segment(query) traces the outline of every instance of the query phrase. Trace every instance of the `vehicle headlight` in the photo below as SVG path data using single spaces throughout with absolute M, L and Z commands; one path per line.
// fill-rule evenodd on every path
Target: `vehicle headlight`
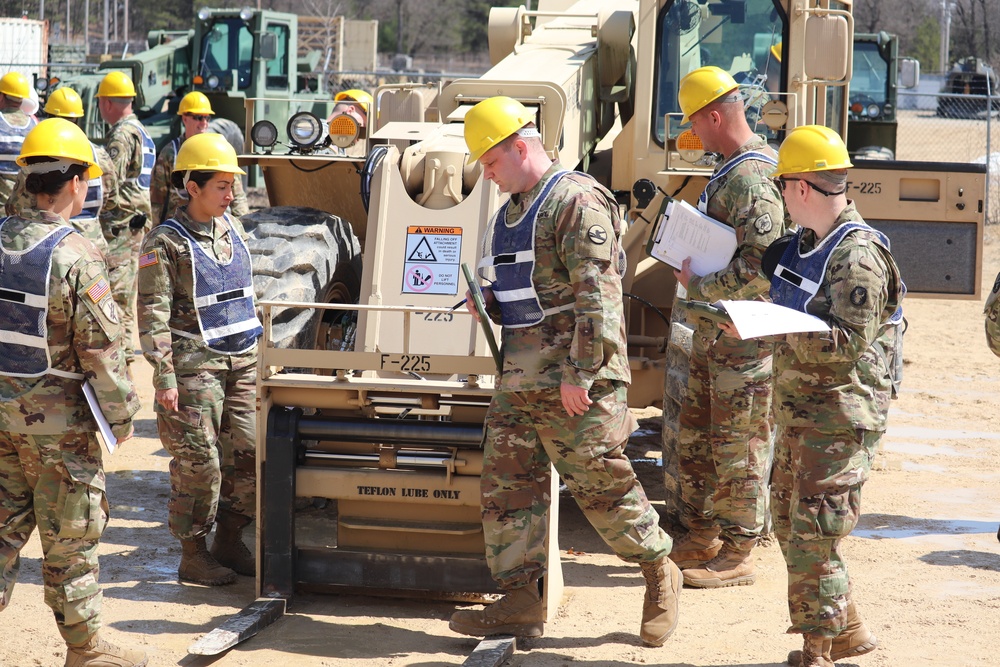
M 219 87 L 220 83 L 219 75 L 212 75 L 208 76 L 207 83 L 207 87 L 211 89 L 215 89 Z
M 253 16 L 254 9 L 248 7 L 244 7 L 240 10 L 239 15 L 240 19 L 245 22 L 249 21 Z
M 209 19 L 212 13 L 210 8 L 206 7 L 202 7 L 197 14 L 198 20 L 205 21 Z
M 290 141 L 296 146 L 300 148 L 310 148 L 318 143 L 323 137 L 323 124 L 318 117 L 311 113 L 307 112 L 299 112 L 291 117 L 287 126 L 287 131 Z
M 255 123 L 251 129 L 251 139 L 254 144 L 262 148 L 270 148 L 277 142 L 278 134 L 276 126 L 270 121 L 266 120 L 262 120 Z
M 33 84 L 35 91 L 41 93 L 48 89 L 49 85 L 49 80 L 44 77 L 39 77 L 34 80 Z
M 872 118 L 877 118 L 880 114 L 880 109 L 878 105 L 874 103 L 867 106 L 867 115 Z
M 346 148 L 354 143 L 357 139 L 360 133 L 360 127 L 356 119 L 347 114 L 339 114 L 332 117 L 328 125 L 329 135 L 332 143 L 340 148 Z

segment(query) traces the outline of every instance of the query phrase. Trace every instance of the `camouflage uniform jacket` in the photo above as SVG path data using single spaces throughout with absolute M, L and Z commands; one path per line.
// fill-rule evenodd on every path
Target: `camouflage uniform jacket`
M 145 357 L 154 368 L 154 389 L 177 388 L 175 373 L 184 371 L 241 369 L 256 363 L 256 347 L 242 354 L 228 355 L 211 350 L 200 337 L 200 330 L 194 302 L 194 272 L 190 248 L 186 240 L 168 227 L 157 225 L 145 238 L 139 263 L 137 315 L 142 349 Z M 221 261 L 227 261 L 232 257 L 233 247 L 226 232 L 230 227 L 245 241 L 248 237 L 238 218 L 230 216 L 228 226 L 223 218 L 214 218 L 211 225 L 195 222 L 188 214 L 185 205 L 172 218 L 187 228 L 207 254 Z M 199 337 L 198 340 L 172 334 L 171 328 Z
M 117 231 L 124 229 L 135 215 L 141 213 L 147 216 L 146 229 L 151 226 L 152 217 L 148 190 L 143 190 L 135 179 L 139 177 L 143 163 L 142 146 L 143 142 L 140 130 L 128 121 L 137 119 L 134 114 L 129 114 L 113 126 L 107 135 L 106 150 L 115 168 L 118 183 L 116 207 L 103 209 L 100 218 L 106 237 L 110 241 Z
M 831 325 L 832 332 L 790 334 L 777 340 L 773 357 L 775 384 L 775 411 L 777 423 L 784 426 L 841 429 L 884 430 L 890 400 L 891 382 L 884 354 L 875 346 L 887 347 L 890 338 L 883 325 L 895 311 L 902 298 L 900 273 L 890 253 L 874 241 L 875 237 L 862 231 L 856 231 L 845 236 L 830 256 L 820 288 L 808 305 L 808 311 Z M 839 215 L 835 226 L 851 221 L 864 222 L 852 202 Z M 800 251 L 807 252 L 815 247 L 817 241 L 814 232 L 805 230 Z
M 622 298 L 622 267 L 619 263 L 620 238 L 624 230 L 612 195 L 589 176 L 570 173 L 559 181 L 539 210 L 535 230 L 535 261 L 532 278 L 543 310 L 564 302 L 567 295 L 575 296 L 575 308 L 546 316 L 539 324 L 521 328 L 504 327 L 502 337 L 503 371 L 499 387 L 500 391 L 525 391 L 559 387 L 562 382 L 588 390 L 596 379 L 608 379 L 630 382 Z M 512 196 L 506 219 L 512 222 L 520 219 L 551 177 L 562 168 L 555 162 L 530 192 Z
M 118 310 L 108 287 L 107 269 L 99 253 L 91 243 L 78 234 L 71 234 L 61 241 L 53 251 L 49 278 L 48 345 L 52 368 L 86 375 L 115 434 L 121 438 L 129 432 L 132 417 L 140 408 L 136 392 L 126 376 L 125 361 L 119 340 L 121 333 Z M 49 374 L 38 378 L 0 377 L 0 430 L 17 433 L 40 434 L 87 433 L 97 430 L 79 381 Z M 36 243 L 55 228 L 66 224 L 62 218 L 50 212 L 28 209 L 22 216 L 7 219 L 0 242 L 7 251 L 21 251 Z
M 993 285 L 991 292 L 988 296 L 984 310 L 985 316 L 985 330 L 988 344 L 991 350 L 995 355 L 1000 356 L 1000 322 L 998 322 L 998 316 L 1000 316 L 1000 274 L 998 274 Z
M 179 206 L 185 205 L 188 200 L 186 194 L 179 191 L 171 185 L 171 175 L 173 171 L 177 152 L 177 146 L 184 142 L 182 137 L 179 142 L 175 140 L 167 143 L 160 151 L 153 168 L 150 194 L 154 226 L 173 216 Z M 232 192 L 234 196 L 229 208 L 230 214 L 239 217 L 249 214 L 249 209 L 246 195 L 241 178 L 238 174 L 234 180 Z
M 733 260 L 721 270 L 701 277 L 693 276 L 688 286 L 688 299 L 711 302 L 721 299 L 755 300 L 768 295 L 769 281 L 760 274 L 761 259 L 766 248 L 785 233 L 785 217 L 782 199 L 770 177 L 773 167 L 758 159 L 748 159 L 738 165 L 714 184 L 714 192 L 708 193 L 707 215 L 734 227 L 738 244 Z M 729 162 L 747 151 L 758 151 L 777 157 L 762 137 L 755 136 L 729 157 Z M 724 167 L 724 163 L 717 166 L 717 172 Z
M 95 146 L 99 165 L 102 170 L 103 198 L 102 211 L 117 206 L 118 188 L 118 181 L 115 166 L 103 146 Z M 20 215 L 22 211 L 36 207 L 36 196 L 27 192 L 25 187 L 26 173 L 22 170 L 17 179 L 13 192 L 7 201 L 5 209 L 7 215 Z M 107 252 L 107 243 L 99 228 L 93 229 L 77 224 L 77 220 L 71 219 L 69 223 L 93 243 L 103 254 Z

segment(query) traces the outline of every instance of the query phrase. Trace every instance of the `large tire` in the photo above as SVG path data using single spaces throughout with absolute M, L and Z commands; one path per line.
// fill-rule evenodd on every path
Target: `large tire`
M 349 223 L 323 211 L 305 207 L 283 206 L 260 210 L 240 218 L 250 237 L 249 246 L 252 258 L 255 291 L 258 300 L 321 303 L 356 303 L 360 289 L 361 263 L 360 244 Z M 322 313 L 313 309 L 282 309 L 272 320 L 272 338 L 276 347 L 311 349 L 315 346 Z

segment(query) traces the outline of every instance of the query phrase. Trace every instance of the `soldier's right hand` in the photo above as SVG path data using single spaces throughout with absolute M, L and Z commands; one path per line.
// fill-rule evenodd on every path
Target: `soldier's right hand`
M 171 388 L 169 389 L 160 389 L 155 391 L 155 401 L 165 409 L 169 411 L 178 411 L 178 392 L 176 388 Z

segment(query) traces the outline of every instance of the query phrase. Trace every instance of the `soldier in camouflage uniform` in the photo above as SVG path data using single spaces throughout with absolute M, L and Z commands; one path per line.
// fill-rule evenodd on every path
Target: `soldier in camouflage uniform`
M 99 216 L 100 210 L 110 210 L 116 206 L 118 188 L 115 167 L 104 148 L 91 142 L 92 149 L 97 163 L 103 173 L 88 184 L 89 188 L 82 212 L 70 218 L 70 224 L 95 245 L 102 255 L 106 257 L 108 246 L 100 225 Z M 60 117 L 74 123 L 84 115 L 81 97 L 72 89 L 64 86 L 54 91 L 47 100 L 44 110 L 50 117 Z M 5 206 L 7 215 L 17 215 L 26 209 L 35 207 L 35 197 L 26 191 L 25 184 L 27 174 L 22 170 L 19 174 L 13 191 Z
M 19 155 L 23 139 L 36 124 L 35 119 L 22 112 L 22 102 L 29 97 L 31 88 L 26 78 L 18 72 L 12 70 L 0 78 L 0 202 L 6 202 L 11 196 L 16 179 L 20 170 L 14 161 Z
M 28 171 L 27 187 L 39 204 L 5 220 L 0 227 L 0 288 L 6 295 L 0 302 L 0 477 L 0 611 L 8 605 L 18 575 L 20 551 L 37 525 L 42 548 L 45 600 L 67 645 L 66 666 L 111 665 L 122 667 L 147 664 L 143 653 L 119 648 L 100 638 L 102 595 L 98 582 L 98 546 L 109 517 L 101 448 L 82 384 L 88 382 L 119 443 L 132 436 L 132 419 L 140 405 L 126 373 L 119 339 L 121 332 L 118 310 L 112 297 L 103 258 L 91 243 L 67 225 L 66 220 L 82 209 L 88 178 L 101 175 L 85 135 L 74 125 L 60 118 L 43 121 L 26 137 L 18 163 Z
M 131 352 L 135 337 L 135 305 L 138 255 L 145 233 L 151 228 L 152 222 L 149 194 L 152 169 L 155 159 L 155 146 L 150 136 L 132 111 L 132 103 L 136 93 L 131 80 L 122 72 L 114 71 L 107 74 L 100 84 L 97 95 L 99 108 L 102 118 L 111 128 L 106 136 L 107 152 L 114 164 L 119 184 L 117 207 L 102 211 L 100 218 L 105 238 L 108 243 L 107 261 L 114 297 L 121 311 L 126 351 Z M 134 357 L 129 352 L 126 359 L 130 365 Z
M 486 447 L 481 481 L 483 522 L 487 561 L 505 596 L 482 611 L 457 611 L 450 620 L 452 631 L 475 636 L 503 634 L 541 636 L 545 625 L 538 581 L 545 573 L 546 514 L 549 510 L 550 468 L 553 464 L 588 519 L 619 558 L 639 564 L 646 581 L 640 636 L 647 645 L 661 646 L 677 626 L 681 571 L 666 557 L 671 545 L 623 450 L 637 424 L 625 402 L 630 376 L 626 349 L 621 279 L 625 266 L 620 240 L 623 226 L 613 195 L 587 175 L 563 170 L 547 156 L 528 110 L 510 97 L 493 97 L 477 104 L 465 117 L 465 138 L 473 159 L 481 161 L 485 176 L 511 195 L 488 230 L 483 266 L 492 266 L 497 279 L 486 293 L 492 317 L 503 325 L 503 368 L 496 394 L 488 411 Z
M 718 335 L 718 328 L 705 318 L 695 323 L 686 398 L 681 410 L 678 450 L 683 522 L 689 533 L 676 543 L 670 557 L 684 570 L 684 584 L 704 588 L 752 584 L 757 573 L 751 552 L 763 530 L 766 507 L 766 478 L 771 449 L 771 343 Z M 713 302 L 720 299 L 764 299 L 769 284 L 759 273 L 762 252 L 784 232 L 784 211 L 777 191 L 768 176 L 775 165 L 775 153 L 748 125 L 735 80 L 720 68 L 703 67 L 682 78 L 678 98 L 682 109 L 706 149 L 724 155 L 699 201 L 700 210 L 736 229 L 738 248 L 727 267 L 705 276 L 694 276 L 686 264 L 676 275 L 690 300 Z
M 180 136 L 163 146 L 154 165 L 151 179 L 150 196 L 154 225 L 172 217 L 178 207 L 187 203 L 187 194 L 185 190 L 172 187 L 170 182 L 178 149 L 185 139 L 207 131 L 210 117 L 215 114 L 207 97 L 202 93 L 193 90 L 182 98 L 178 111 L 184 129 Z M 233 201 L 230 206 L 230 213 L 238 217 L 250 213 L 241 177 L 233 182 Z
M 200 134 L 185 141 L 177 155 L 173 186 L 185 188 L 191 200 L 172 217 L 154 228 L 145 240 L 139 262 L 139 324 L 143 354 L 154 367 L 155 408 L 160 439 L 172 458 L 170 468 L 169 530 L 183 544 L 179 578 L 210 586 L 233 583 L 236 573 L 251 576 L 255 573 L 254 558 L 242 541 L 242 530 L 255 517 L 255 414 L 257 339 L 263 330 L 256 316 L 247 235 L 238 219 L 224 214 L 232 200 L 232 182 L 244 173 L 238 166 L 235 152 L 221 134 Z M 214 525 L 218 526 L 210 553 L 206 547 L 206 537 Z
M 804 648 L 789 655 L 788 664 L 805 667 L 833 667 L 834 661 L 867 653 L 876 648 L 876 639 L 862 621 L 852 597 L 847 567 L 838 547 L 859 520 L 862 488 L 886 425 L 889 403 L 900 377 L 903 284 L 885 236 L 867 225 L 846 196 L 847 168 L 851 166 L 845 144 L 833 130 L 814 125 L 795 128 L 781 145 L 776 175 L 790 219 L 801 228 L 782 251 L 773 274 L 770 292 L 773 302 L 812 314 L 830 324 L 830 332 L 788 334 L 777 340 L 774 353 L 775 411 L 778 434 L 771 491 L 774 527 L 787 564 L 790 632 L 804 634 Z

